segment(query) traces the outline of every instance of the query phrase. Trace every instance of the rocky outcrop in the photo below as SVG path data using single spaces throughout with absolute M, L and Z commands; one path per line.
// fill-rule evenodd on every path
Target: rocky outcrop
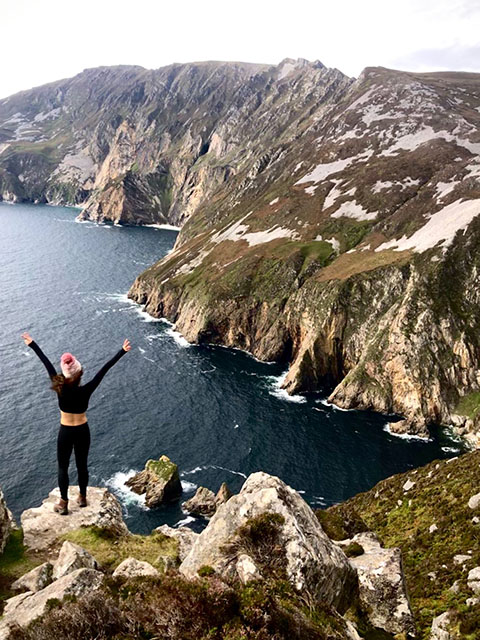
M 78 486 L 69 486 L 69 516 L 61 516 L 53 511 L 54 504 L 58 502 L 60 495 L 58 488 L 54 489 L 43 502 L 41 506 L 29 509 L 23 512 L 21 516 L 21 523 L 24 534 L 24 544 L 30 549 L 39 551 L 47 549 L 58 540 L 60 536 L 68 531 L 84 526 L 95 526 L 110 531 L 116 535 L 128 535 L 129 531 L 123 520 L 121 506 L 116 497 L 105 488 L 95 487 L 88 487 L 88 506 L 81 508 L 76 504 L 76 497 L 78 493 Z
M 454 636 L 450 632 L 450 628 L 452 623 L 450 611 L 447 611 L 436 617 L 434 619 L 432 623 L 431 631 L 430 640 L 453 640 Z
M 180 561 L 183 561 L 190 551 L 195 541 L 200 534 L 197 533 L 188 527 L 183 526 L 174 528 L 165 524 L 156 528 L 154 531 L 161 533 L 166 536 L 175 539 L 178 543 L 178 556 Z
M 216 495 L 206 487 L 198 487 L 194 496 L 182 504 L 182 506 L 187 512 L 193 515 L 197 515 L 207 517 L 211 517 L 215 512 L 219 505 L 225 503 L 233 495 L 224 481 Z
M 183 227 L 172 252 L 137 277 L 128 294 L 154 316 L 168 318 L 189 342 L 218 343 L 250 351 L 258 359 L 288 361 L 290 366 L 282 386 L 290 393 L 331 389 L 329 400 L 343 408 L 372 409 L 404 418 L 390 425 L 391 432 L 428 437 L 428 424 L 452 425 L 473 444 L 480 442 L 479 407 L 473 402 L 479 390 L 480 334 L 478 271 L 480 267 L 478 248 L 480 241 L 478 179 L 480 168 L 480 147 L 475 133 L 480 125 L 480 76 L 413 74 L 369 67 L 345 93 L 341 102 L 327 110 L 292 142 L 271 152 L 260 174 L 255 165 L 238 171 L 212 203 L 205 203 Z M 456 94 L 460 111 L 446 111 L 444 102 Z M 461 97 L 475 85 L 471 99 Z
M 170 460 L 167 455 L 162 455 L 159 460 L 148 460 L 145 466 L 145 469 L 127 480 L 125 484 L 133 491 L 139 494 L 145 494 L 145 502 L 148 507 L 152 508 L 156 507 L 165 502 L 169 502 L 178 499 L 182 493 L 182 489 L 177 465 Z
M 6 640 L 10 635 L 10 628 L 16 625 L 24 627 L 44 613 L 47 607 L 48 601 L 53 599 L 62 600 L 66 595 L 78 596 L 97 589 L 101 586 L 103 578 L 101 573 L 92 569 L 81 568 L 60 578 L 40 591 L 33 593 L 28 591 L 6 601 L 5 605 L 4 614 L 0 622 L 0 640 Z
M 0 555 L 4 549 L 13 526 L 13 518 L 11 513 L 6 504 L 3 493 L 2 489 L 0 487 Z
M 144 561 L 140 561 L 132 557 L 129 557 L 120 563 L 113 573 L 113 577 L 119 577 L 119 576 L 127 578 L 143 576 L 159 576 L 160 574 L 158 570 L 153 567 L 150 563 Z
M 180 566 L 180 572 L 189 577 L 196 576 L 199 569 L 204 565 L 211 567 L 220 574 L 235 577 L 238 555 L 242 553 L 241 545 L 233 552 L 226 550 L 230 545 L 234 545 L 239 528 L 263 514 L 274 514 L 282 523 L 279 527 L 279 553 L 284 553 L 287 577 L 298 590 L 310 593 L 313 598 L 343 610 L 351 601 L 356 585 L 356 575 L 343 552 L 330 541 L 323 531 L 312 511 L 299 494 L 279 479 L 262 472 L 249 475 L 239 494 L 235 495 L 217 509 L 206 528 L 196 540 L 190 552 Z M 240 564 L 243 568 L 240 575 L 244 576 L 245 561 L 240 560 Z
M 403 634 L 407 637 L 414 637 L 416 632 L 414 620 L 407 593 L 403 572 L 401 552 L 398 548 L 383 549 L 376 535 L 372 532 L 356 534 L 348 543 L 354 542 L 360 545 L 364 552 L 356 557 L 350 558 L 350 562 L 357 572 L 359 583 L 359 596 L 360 604 L 372 626 L 391 634 Z
M 65 541 L 61 548 L 57 559 L 53 567 L 53 579 L 56 580 L 80 568 L 88 568 L 97 569 L 97 563 L 94 557 L 84 549 L 78 545 L 69 541 Z
M 12 591 L 25 591 L 36 592 L 42 590 L 53 581 L 53 565 L 48 561 L 41 564 L 22 576 L 13 583 L 11 587 Z

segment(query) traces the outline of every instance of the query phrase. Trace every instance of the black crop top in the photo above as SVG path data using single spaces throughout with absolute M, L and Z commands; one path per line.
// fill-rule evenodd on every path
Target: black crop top
M 122 347 L 113 358 L 108 361 L 89 382 L 84 385 L 64 385 L 62 393 L 58 395 L 59 406 L 62 411 L 70 413 L 83 413 L 87 410 L 90 397 L 94 390 L 96 389 L 106 373 L 126 352 Z M 57 374 L 55 368 L 36 342 L 32 340 L 28 345 L 33 349 L 45 366 L 51 378 Z

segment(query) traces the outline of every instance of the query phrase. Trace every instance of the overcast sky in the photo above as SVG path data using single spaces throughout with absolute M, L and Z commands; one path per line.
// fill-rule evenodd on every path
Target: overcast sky
M 289 0 L 243 0 L 238 2 L 223 0 L 98 0 L 0 0 L 0 98 L 31 87 L 74 75 L 86 68 L 103 65 L 132 64 L 155 68 L 176 62 L 208 60 L 231 60 L 277 64 L 285 57 L 319 60 L 329 67 L 335 67 L 348 75 L 357 77 L 365 66 L 379 66 L 416 71 L 459 70 L 480 72 L 480 0 Z

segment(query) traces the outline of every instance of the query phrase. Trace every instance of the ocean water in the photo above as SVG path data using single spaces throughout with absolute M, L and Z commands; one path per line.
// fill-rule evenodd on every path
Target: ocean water
M 92 435 L 89 463 L 91 485 L 108 486 L 121 500 L 127 525 L 133 532 L 147 533 L 164 522 L 172 526 L 187 522 L 199 531 L 206 521 L 189 517 L 180 506 L 201 485 L 216 491 L 224 480 L 236 493 L 250 473 L 261 470 L 278 476 L 301 493 L 312 507 L 328 506 L 368 489 L 384 477 L 422 465 L 433 459 L 457 456 L 462 450 L 460 443 L 438 428 L 430 442 L 398 438 L 384 431 L 388 417 L 371 412 L 343 411 L 327 403 L 323 394 L 289 397 L 279 388 L 284 371 L 280 365 L 259 362 L 244 352 L 220 347 L 190 345 L 165 321 L 152 318 L 125 296 L 136 275 L 170 251 L 177 232 L 164 229 L 74 222 L 77 211 L 71 208 L 0 203 L 0 485 L 17 520 L 24 509 L 37 506 L 57 484 L 56 439 L 60 418 L 57 400 L 43 365 L 19 336 L 27 330 L 58 368 L 61 353 L 71 351 L 83 365 L 85 382 L 129 339 L 133 347 L 107 374 L 91 399 L 87 415 Z M 143 500 L 125 487 L 124 480 L 143 467 L 147 459 L 166 454 L 179 465 L 184 493 L 181 501 L 153 510 L 146 509 Z M 76 470 L 72 455 L 69 482 L 76 484 Z

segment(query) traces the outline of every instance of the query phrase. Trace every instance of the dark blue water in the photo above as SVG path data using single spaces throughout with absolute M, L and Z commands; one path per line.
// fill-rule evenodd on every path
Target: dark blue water
M 89 461 L 91 485 L 108 485 L 122 501 L 128 526 L 133 532 L 147 532 L 164 522 L 173 525 L 186 518 L 179 503 L 155 510 L 146 510 L 137 496 L 125 490 L 123 483 L 130 471 L 142 469 L 147 459 L 166 454 L 179 465 L 187 499 L 199 484 L 216 491 L 224 480 L 237 492 L 248 474 L 260 470 L 275 474 L 299 491 L 312 506 L 330 505 L 371 487 L 380 479 L 436 459 L 456 455 L 461 447 L 439 431 L 429 443 L 399 439 L 383 431 L 387 417 L 369 412 L 346 412 L 324 405 L 320 396 L 288 398 L 277 389 L 282 367 L 259 362 L 243 352 L 219 347 L 188 346 L 167 322 L 152 319 L 125 295 L 137 274 L 171 250 L 177 233 L 171 230 L 74 222 L 77 211 L 68 208 L 0 203 L 0 485 L 16 518 L 24 509 L 39 505 L 56 483 L 56 439 L 60 416 L 55 393 L 49 389 L 49 378 L 40 361 L 19 336 L 27 330 L 57 366 L 62 352 L 70 351 L 83 363 L 85 382 L 130 338 L 132 349 L 108 373 L 92 397 L 87 417 L 93 437 Z M 72 458 L 71 482 L 76 484 L 76 472 Z M 200 529 L 205 523 L 199 520 L 191 524 Z

